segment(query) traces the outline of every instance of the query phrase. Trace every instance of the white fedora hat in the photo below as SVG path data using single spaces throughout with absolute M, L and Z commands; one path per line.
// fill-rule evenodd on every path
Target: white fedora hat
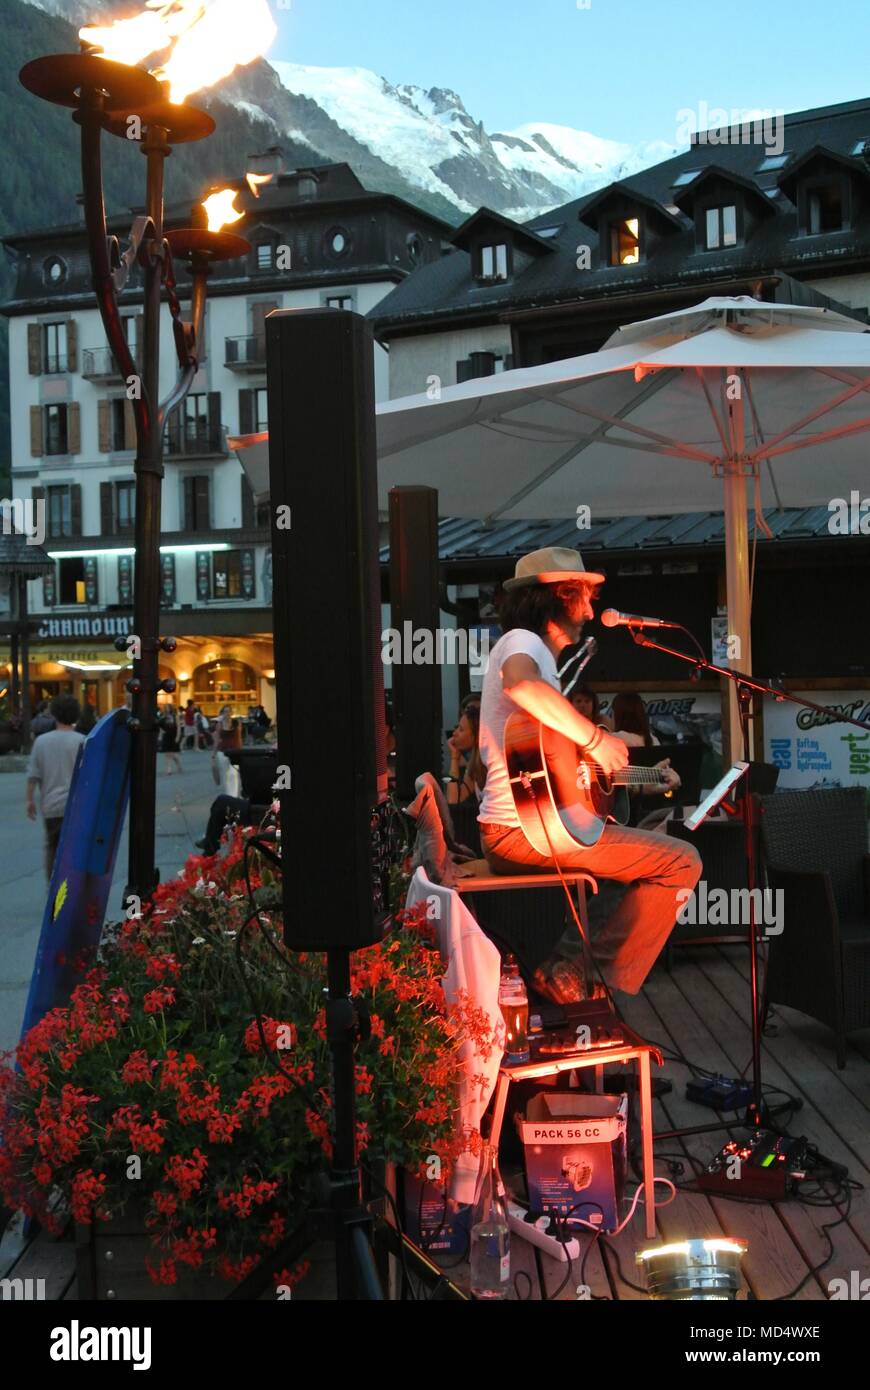
M 557 547 L 547 547 L 523 556 L 516 563 L 514 577 L 505 581 L 502 588 L 509 590 L 532 585 L 576 581 L 597 584 L 604 582 L 605 577 L 602 573 L 586 571 L 580 552 L 572 549 Z

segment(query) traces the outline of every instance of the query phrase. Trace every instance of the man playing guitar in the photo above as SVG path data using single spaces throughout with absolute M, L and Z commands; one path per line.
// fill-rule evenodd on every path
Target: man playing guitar
M 505 582 L 505 598 L 501 617 L 504 634 L 491 650 L 482 690 L 479 749 L 487 774 L 479 816 L 482 846 L 493 873 L 553 871 L 553 858 L 535 850 L 525 836 L 515 804 L 503 746 L 506 722 L 518 709 L 569 739 L 607 775 L 617 774 L 629 762 L 626 744 L 579 713 L 561 693 L 556 660 L 565 648 L 578 642 L 585 622 L 593 617 L 592 601 L 605 576 L 585 570 L 579 552 L 552 547 L 523 556 L 516 564 L 515 577 Z M 595 845 L 560 848 L 558 858 L 561 869 L 584 869 L 595 875 L 632 885 L 596 939 L 594 956 L 609 988 L 637 994 L 676 922 L 679 889 L 693 889 L 701 874 L 701 859 L 693 846 L 674 838 L 609 824 Z M 670 785 L 679 785 L 675 774 L 669 775 Z

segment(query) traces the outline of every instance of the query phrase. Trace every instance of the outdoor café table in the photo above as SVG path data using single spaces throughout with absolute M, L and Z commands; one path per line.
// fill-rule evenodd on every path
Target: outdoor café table
M 596 1092 L 603 1092 L 604 1069 L 606 1065 L 636 1062 L 639 1075 L 640 1113 L 646 1236 L 651 1240 L 656 1234 L 654 1187 L 653 1123 L 651 1085 L 651 1058 L 655 1059 L 658 1066 L 663 1064 L 662 1054 L 656 1046 L 644 1040 L 621 1022 L 619 1028 L 625 1041 L 600 1047 L 580 1048 L 576 1051 L 551 1057 L 532 1058 L 528 1063 L 504 1064 L 500 1067 L 495 1099 L 490 1142 L 497 1149 L 500 1139 L 509 1089 L 512 1082 L 530 1080 L 591 1067 L 595 1068 Z M 601 1022 L 604 1015 L 597 1013 L 588 1015 L 590 1023 Z M 534 1035 L 530 1042 L 534 1050 Z

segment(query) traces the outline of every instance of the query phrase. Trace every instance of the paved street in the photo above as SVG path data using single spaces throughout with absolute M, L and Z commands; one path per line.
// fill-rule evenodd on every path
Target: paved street
M 0 774 L 0 1051 L 12 1047 L 18 1041 L 47 892 L 43 866 L 43 822 L 29 822 L 24 812 L 26 776 L 22 773 Z M 192 751 L 181 754 L 183 772 L 166 777 L 161 756 L 158 772 L 157 861 L 163 880 L 174 876 L 194 848 L 194 841 L 203 835 L 210 803 L 217 791 L 212 775 L 210 753 Z M 119 914 L 127 867 L 127 826 L 125 822 L 107 914 Z

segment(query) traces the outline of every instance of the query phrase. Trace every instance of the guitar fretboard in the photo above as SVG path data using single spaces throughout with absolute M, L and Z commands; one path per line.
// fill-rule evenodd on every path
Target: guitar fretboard
M 628 766 L 609 775 L 609 780 L 615 785 L 658 785 L 664 783 L 664 778 L 660 770 L 650 768 Z M 587 764 L 592 772 L 599 776 L 608 776 L 598 764 L 590 760 Z

